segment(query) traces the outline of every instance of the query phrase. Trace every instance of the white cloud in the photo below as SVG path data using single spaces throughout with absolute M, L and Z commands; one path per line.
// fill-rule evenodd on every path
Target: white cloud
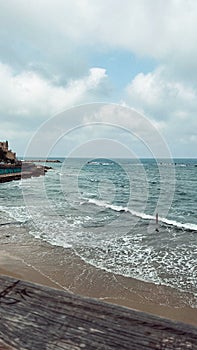
M 130 104 L 135 106 L 140 105 L 142 109 L 158 119 L 168 119 L 173 116 L 176 116 L 181 118 L 185 117 L 194 110 L 197 110 L 197 91 L 193 88 L 182 81 L 178 81 L 168 77 L 166 73 L 166 69 L 163 67 L 161 67 L 150 73 L 146 74 L 141 73 L 136 76 L 132 81 L 127 88 L 127 97 Z
M 165 123 L 162 121 L 156 121 L 132 109 L 122 105 L 109 104 L 103 105 L 101 104 L 99 109 L 100 110 L 96 111 L 96 107 L 93 107 L 92 113 L 88 113 L 83 119 L 83 123 L 102 123 L 103 130 L 101 134 L 105 133 L 108 138 L 112 138 L 126 144 L 128 148 L 133 150 L 137 149 L 136 146 L 141 150 L 142 144 L 145 153 L 145 148 L 152 152 L 155 157 L 160 157 L 160 158 L 169 156 L 168 149 L 162 136 L 160 131 L 165 128 Z M 98 131 L 98 127 L 93 125 L 91 134 L 94 138 L 99 137 Z
M 90 69 L 88 75 L 78 80 L 72 80 L 65 86 L 58 86 L 51 80 L 47 80 L 34 72 L 26 71 L 15 75 L 11 68 L 6 65 L 0 64 L 0 88 L 1 92 L 0 97 L 0 112 L 5 112 L 11 116 L 18 116 L 19 120 L 23 116 L 39 118 L 46 117 L 58 112 L 63 109 L 70 107 L 74 104 L 78 104 L 85 100 L 88 100 L 88 93 L 95 93 L 95 100 L 96 98 L 97 90 L 99 87 L 107 77 L 105 69 L 99 68 L 94 68 Z
M 23 147 L 34 130 L 40 125 L 40 123 L 55 114 L 63 110 L 78 104 L 92 101 L 93 102 L 98 98 L 99 94 L 100 85 L 105 89 L 105 81 L 108 79 L 104 68 L 94 68 L 90 69 L 87 75 L 80 79 L 69 81 L 66 86 L 57 86 L 53 80 L 48 80 L 32 71 L 25 71 L 15 75 L 14 71 L 8 65 L 0 64 L 0 111 L 1 133 L 1 139 L 8 139 L 11 141 L 15 139 L 19 139 L 19 135 L 24 138 Z
M 55 1 L 51 0 L 28 1 L 24 0 L 9 0 L 1 2 L 0 21 L 1 37 L 3 44 L 0 49 L 0 53 L 4 62 L 11 64 L 17 71 L 30 70 L 40 72 L 50 80 L 52 75 L 57 75 L 62 86 L 72 79 L 80 79 L 89 68 L 88 59 L 89 52 L 110 52 L 110 50 L 126 50 L 138 56 L 154 58 L 160 64 L 168 64 L 168 75 L 195 83 L 197 78 L 197 45 L 195 45 L 197 29 L 197 2 L 193 0 L 170 0 L 165 2 L 161 0 L 124 0 L 106 0 L 59 0 Z
M 126 100 L 129 105 L 138 109 L 139 105 L 142 112 L 155 121 L 155 125 L 163 132 L 170 146 L 174 149 L 173 143 L 179 147 L 179 142 L 182 143 L 188 144 L 195 141 L 197 139 L 192 135 L 196 132 L 193 131 L 197 129 L 197 121 L 196 117 L 197 109 L 197 89 L 189 85 L 184 81 L 174 79 L 174 77 L 169 78 L 167 67 L 161 67 L 150 73 L 146 74 L 140 73 L 135 77 L 126 89 Z
M 193 44 L 196 40 L 197 24 L 197 4 L 195 0 L 172 0 L 165 2 L 161 0 L 139 0 L 135 1 L 125 0 L 123 3 L 122 0 L 79 0 L 58 0 L 55 2 L 52 0 L 44 0 L 29 2 L 22 0 L 9 0 L 1 2 L 1 11 L 0 18 L 2 27 L 7 29 L 8 37 L 10 32 L 20 39 L 22 36 L 23 42 L 32 42 L 32 48 L 41 49 L 42 46 L 46 51 L 50 52 L 55 49 L 63 50 L 67 49 L 68 55 L 70 48 L 85 45 L 89 47 L 98 47 L 99 44 L 106 48 L 121 48 L 126 49 L 141 55 L 147 55 L 160 59 L 168 58 L 172 60 L 172 53 L 174 58 L 181 60 L 186 57 L 192 59 L 193 55 L 197 56 L 197 47 Z

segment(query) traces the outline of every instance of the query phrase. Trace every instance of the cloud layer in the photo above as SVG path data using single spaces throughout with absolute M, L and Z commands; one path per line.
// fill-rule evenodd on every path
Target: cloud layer
M 3 121 L 1 129 L 1 138 L 16 137 L 20 130 L 26 131 L 28 136 L 28 131 L 30 132 L 35 131 L 38 126 L 48 117 L 48 118 L 66 109 L 89 100 L 92 93 L 95 99 L 100 94 L 99 90 L 102 85 L 103 90 L 105 86 L 105 81 L 107 78 L 105 70 L 100 68 L 94 68 L 90 69 L 87 76 L 77 80 L 70 80 L 66 86 L 60 86 L 56 84 L 56 81 L 44 79 L 42 76 L 31 71 L 24 71 L 19 74 L 15 74 L 9 66 L 0 64 L 0 113 L 4 120 Z M 13 130 L 10 134 L 9 130 Z
M 188 57 L 193 64 L 196 60 L 192 57 L 197 55 L 197 48 L 195 44 L 197 28 L 197 6 L 195 0 L 171 0 L 165 3 L 161 0 L 143 0 L 135 1 L 125 0 L 124 3 L 120 0 L 114 1 L 95 0 L 71 1 L 57 0 L 54 4 L 53 0 L 48 0 L 35 1 L 30 3 L 23 0 L 8 0 L 6 1 L 1 1 L 0 21 L 2 30 L 2 36 L 11 42 L 13 40 L 10 48 L 7 47 L 7 53 L 10 54 L 11 50 L 17 52 L 19 56 L 23 45 L 29 48 L 25 55 L 21 51 L 21 60 L 23 61 L 34 52 L 34 59 L 37 60 L 43 56 L 53 52 L 52 61 L 67 50 L 68 55 L 79 47 L 97 47 L 100 43 L 101 49 L 120 48 L 128 50 L 137 54 L 148 55 L 160 60 L 168 59 L 173 61 L 177 60 L 181 61 Z M 5 41 L 4 54 L 6 54 L 6 43 Z M 69 57 L 64 57 L 65 61 Z
M 27 139 L 39 124 L 54 114 L 66 108 L 83 103 L 99 101 L 122 103 L 135 108 L 147 115 L 164 134 L 169 141 L 173 138 L 177 144 L 173 151 L 178 154 L 178 147 L 182 147 L 182 154 L 185 149 L 194 148 L 197 138 L 195 132 L 196 127 L 197 99 L 196 81 L 197 77 L 197 47 L 196 43 L 197 21 L 197 4 L 195 0 L 170 0 L 166 2 L 162 0 L 117 1 L 111 0 L 66 0 L 39 0 L 28 2 L 24 0 L 0 0 L 0 104 L 1 136 L 2 140 L 9 137 L 16 145 L 18 130 L 22 130 Z M 104 56 L 108 58 L 108 65 L 115 54 L 126 53 L 135 58 L 136 75 L 129 80 L 133 68 L 131 63 L 120 60 L 120 66 L 127 64 L 128 75 L 128 82 L 118 93 L 111 83 L 114 77 L 106 70 L 105 64 L 94 64 L 95 58 Z M 154 68 L 147 72 L 146 60 L 152 59 L 154 63 Z M 138 59 L 143 59 L 144 67 L 138 66 Z

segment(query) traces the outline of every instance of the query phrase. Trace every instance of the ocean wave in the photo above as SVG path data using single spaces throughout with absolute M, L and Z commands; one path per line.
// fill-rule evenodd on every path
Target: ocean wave
M 99 165 L 106 166 L 113 165 L 113 163 L 112 162 L 108 162 L 96 161 L 90 161 L 86 163 L 89 165 Z
M 89 203 L 104 208 L 113 210 L 117 212 L 122 212 L 129 213 L 134 216 L 138 217 L 145 220 L 155 220 L 155 216 L 153 215 L 148 214 L 132 210 L 127 207 L 120 206 L 106 203 L 106 202 L 100 200 L 94 199 L 88 199 L 87 202 L 82 202 L 81 204 Z M 173 226 L 179 229 L 183 229 L 191 231 L 197 231 L 197 225 L 192 223 L 182 223 L 175 220 L 172 220 L 167 218 L 159 217 L 159 222 L 162 223 L 166 224 L 170 226 Z

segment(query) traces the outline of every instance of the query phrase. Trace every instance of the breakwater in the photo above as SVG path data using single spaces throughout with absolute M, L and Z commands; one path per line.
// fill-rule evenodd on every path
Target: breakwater
M 16 164 L 0 164 L 0 183 L 7 182 L 15 180 L 19 180 L 22 178 L 26 178 L 44 175 L 49 169 L 53 169 L 50 167 L 45 166 L 41 165 L 35 165 L 34 163 L 30 162 L 20 162 Z
M 28 162 L 35 163 L 60 163 L 62 162 L 58 159 L 44 159 L 46 160 L 42 159 L 38 159 L 34 160 L 28 160 Z

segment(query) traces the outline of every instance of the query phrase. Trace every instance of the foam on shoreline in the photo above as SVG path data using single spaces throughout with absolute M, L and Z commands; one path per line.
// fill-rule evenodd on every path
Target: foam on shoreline
M 100 299 L 109 302 L 151 313 L 176 320 L 197 325 L 197 309 L 191 307 L 192 303 L 192 296 L 188 293 L 183 293 L 169 287 L 141 281 L 135 279 L 114 274 L 97 268 L 85 262 L 71 249 L 65 249 L 62 247 L 54 246 L 33 237 L 26 232 L 25 228 L 19 227 L 20 231 L 15 234 L 11 234 L 12 228 L 8 226 L 0 226 L 1 243 L 0 250 L 0 273 L 55 288 L 59 288 L 77 294 Z

